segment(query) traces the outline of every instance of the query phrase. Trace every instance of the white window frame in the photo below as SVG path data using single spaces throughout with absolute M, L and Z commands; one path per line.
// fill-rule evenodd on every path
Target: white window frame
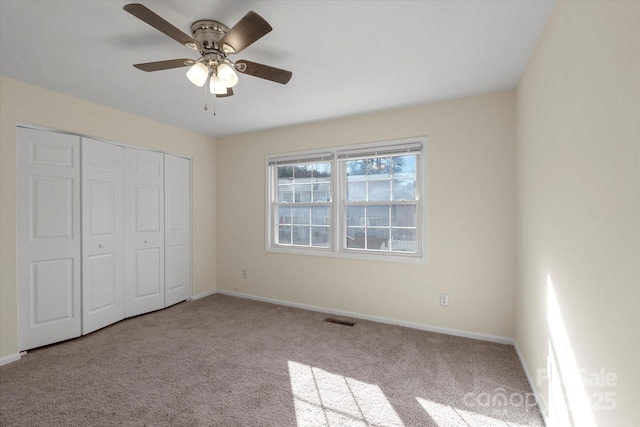
M 288 252 L 301 250 L 304 251 L 329 252 L 333 250 L 335 243 L 333 229 L 336 223 L 334 206 L 335 196 L 335 182 L 334 178 L 335 170 L 334 153 L 331 151 L 323 150 L 321 151 L 309 151 L 298 153 L 291 153 L 280 156 L 267 156 L 266 162 L 267 180 L 267 221 L 266 225 L 267 235 L 267 250 L 274 250 L 279 249 Z M 308 207 L 316 205 L 321 206 L 328 205 L 331 215 L 328 226 L 329 232 L 329 247 L 287 245 L 281 245 L 276 243 L 276 230 L 279 223 L 276 223 L 278 207 L 290 204 L 278 202 L 277 166 L 292 166 L 310 163 L 331 163 L 331 172 L 330 189 L 331 197 L 329 201 L 319 202 L 291 202 L 291 207 Z M 314 226 L 310 224 L 311 230 Z
M 266 180 L 265 251 L 276 253 L 329 256 L 330 257 L 347 258 L 414 263 L 427 263 L 427 152 L 428 144 L 427 137 L 417 137 L 399 140 L 386 141 L 314 150 L 265 155 Z M 416 206 L 416 253 L 354 249 L 346 247 L 346 235 L 347 231 L 346 218 L 347 213 L 346 188 L 347 182 L 346 177 L 345 162 L 339 159 L 348 156 L 354 158 L 364 153 L 380 153 L 381 157 L 385 155 L 392 156 L 402 155 L 403 150 L 413 150 L 413 154 L 417 154 L 416 189 L 416 201 L 403 202 L 399 201 L 381 201 L 380 204 L 388 205 L 408 203 Z M 276 215 L 278 191 L 277 186 L 277 168 L 271 166 L 282 164 L 304 164 L 314 159 L 326 158 L 330 155 L 332 164 L 331 175 L 331 199 L 330 203 L 332 214 L 329 225 L 331 232 L 329 248 L 281 245 L 276 244 L 274 233 L 277 233 Z M 417 146 L 421 147 L 419 151 L 414 151 Z

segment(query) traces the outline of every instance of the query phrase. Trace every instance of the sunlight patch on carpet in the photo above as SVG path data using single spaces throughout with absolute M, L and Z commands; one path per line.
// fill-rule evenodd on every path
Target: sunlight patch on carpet
M 439 427 L 467 427 L 471 426 L 494 427 L 526 427 L 526 425 L 512 422 L 507 422 L 501 419 L 497 419 L 471 411 L 453 407 L 417 397 L 416 398 L 419 403 Z
M 370 384 L 304 364 L 289 361 L 288 364 L 297 422 L 298 426 L 326 426 L 339 425 L 386 426 L 405 427 L 381 389 L 376 384 Z

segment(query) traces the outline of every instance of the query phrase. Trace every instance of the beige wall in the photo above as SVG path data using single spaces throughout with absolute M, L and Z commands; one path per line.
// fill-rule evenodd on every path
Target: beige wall
M 500 93 L 335 120 L 218 139 L 218 240 L 218 289 L 258 296 L 422 324 L 506 337 L 514 335 L 515 274 L 515 91 Z M 420 264 L 346 259 L 265 252 L 265 154 L 406 138 L 414 136 L 428 136 L 428 263 Z M 439 292 L 450 294 L 450 306 L 439 306 Z M 242 269 L 248 270 L 248 280 L 242 280 Z
M 518 86 L 518 247 L 519 277 L 516 338 L 531 374 L 546 367 L 549 340 L 558 341 L 562 331 L 555 323 L 551 333 L 547 322 L 547 281 L 551 280 L 566 329 L 565 343 L 570 345 L 574 358 L 559 349 L 555 359 L 564 359 L 565 387 L 570 377 L 571 365 L 584 373 L 605 370 L 618 376 L 618 384 L 613 387 L 588 387 L 583 391 L 592 396 L 595 404 L 573 415 L 585 417 L 575 425 L 640 426 L 640 59 L 640 2 L 581 2 L 559 1 Z M 615 392 L 616 410 L 596 409 L 600 392 Z M 547 382 L 542 380 L 537 389 L 548 401 Z M 569 405 L 580 405 L 580 397 L 569 394 Z M 561 348 L 563 343 L 554 342 L 554 346 Z
M 2 77 L 0 77 L 0 293 L 0 358 L 15 354 L 18 349 L 17 337 L 16 240 L 16 185 L 15 148 L 16 122 L 27 123 L 174 153 L 192 156 L 193 178 L 193 295 L 215 290 L 216 250 L 216 202 L 215 168 L 216 158 L 215 139 L 50 91 Z

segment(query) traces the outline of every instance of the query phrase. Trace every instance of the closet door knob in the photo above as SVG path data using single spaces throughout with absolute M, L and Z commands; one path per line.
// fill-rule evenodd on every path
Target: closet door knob
M 104 247 L 103 244 L 99 244 L 98 246 L 99 248 L 103 248 Z
M 144 243 L 148 243 L 148 240 L 145 239 Z

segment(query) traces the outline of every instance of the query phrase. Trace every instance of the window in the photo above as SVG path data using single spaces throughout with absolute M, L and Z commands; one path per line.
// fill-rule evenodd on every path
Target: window
M 332 153 L 321 157 L 272 160 L 269 164 L 273 178 L 274 195 L 278 196 L 272 203 L 273 217 L 276 221 L 273 225 L 273 244 L 280 246 L 299 247 L 326 248 L 331 247 L 332 203 Z
M 388 259 L 424 259 L 424 229 L 423 212 L 424 140 L 418 139 L 339 148 L 330 152 L 318 153 L 310 152 L 267 157 L 269 190 L 268 201 L 267 251 L 296 251 L 300 253 L 319 253 L 338 256 L 377 257 Z
M 416 171 L 418 154 L 380 156 L 341 160 L 346 186 L 346 196 L 344 202 L 346 249 L 416 253 L 417 223 Z

